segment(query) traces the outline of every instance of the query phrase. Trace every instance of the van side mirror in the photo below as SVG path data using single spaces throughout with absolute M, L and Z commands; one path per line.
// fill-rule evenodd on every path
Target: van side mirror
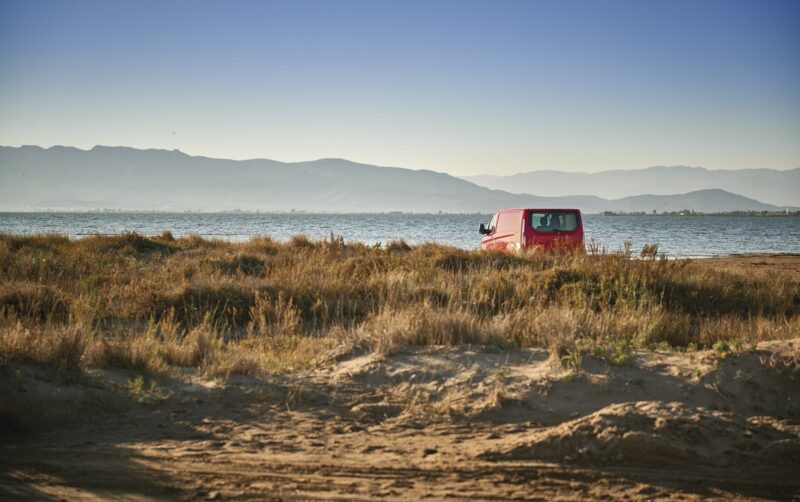
M 482 222 L 479 227 L 479 233 L 484 235 L 488 235 L 490 233 L 489 228 L 488 230 Z

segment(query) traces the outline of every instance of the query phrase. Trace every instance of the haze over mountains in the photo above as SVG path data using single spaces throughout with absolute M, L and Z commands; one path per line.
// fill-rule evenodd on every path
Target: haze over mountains
M 698 167 L 676 166 L 658 166 L 644 169 L 626 170 L 612 170 L 593 173 L 544 170 L 523 173 L 507 176 L 485 175 L 464 177 L 464 179 L 485 187 L 519 193 L 533 193 L 544 196 L 558 196 L 576 194 L 590 194 L 605 198 L 614 199 L 643 194 L 667 195 L 707 189 L 720 189 L 780 206 L 800 206 L 800 168 L 788 170 L 760 169 L 725 170 L 710 170 Z
M 374 212 L 383 211 L 444 212 L 489 212 L 501 207 L 576 207 L 586 212 L 617 211 L 676 211 L 684 209 L 705 212 L 744 210 L 778 210 L 783 208 L 716 188 L 673 195 L 637 195 L 610 200 L 592 195 L 563 195 L 550 197 L 490 189 L 445 173 L 361 164 L 341 159 L 323 159 L 305 162 L 287 163 L 264 159 L 240 161 L 191 156 L 176 150 L 142 150 L 124 147 L 96 147 L 90 150 L 58 146 L 45 149 L 37 146 L 0 147 L 0 210 L 88 210 L 100 208 L 173 211 L 194 210 L 215 211 L 236 209 L 269 211 Z M 795 187 L 794 199 L 798 198 L 797 181 L 800 170 L 793 170 L 775 182 L 773 189 L 781 201 L 790 199 L 786 186 Z M 652 193 L 665 187 L 656 181 L 642 192 Z M 594 193 L 575 184 L 574 192 Z

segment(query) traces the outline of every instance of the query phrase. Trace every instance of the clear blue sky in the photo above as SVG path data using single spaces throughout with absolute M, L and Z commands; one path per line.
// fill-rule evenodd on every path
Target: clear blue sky
M 680 164 L 719 168 L 765 167 L 782 169 L 800 167 L 800 1 L 484 1 L 250 1 L 0 1 L 0 145 L 59 144 L 88 148 L 96 144 L 178 149 L 193 154 L 240 159 L 262 157 L 291 161 L 336 156 L 376 164 L 435 169 L 458 175 L 485 173 L 508 174 L 536 169 L 595 170 Z

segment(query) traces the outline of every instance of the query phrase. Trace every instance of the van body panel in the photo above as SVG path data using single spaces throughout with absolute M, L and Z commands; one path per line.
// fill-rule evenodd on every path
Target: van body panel
M 481 241 L 481 249 L 505 252 L 518 252 L 525 248 L 536 247 L 544 249 L 565 248 L 583 249 L 584 243 L 584 237 L 582 216 L 579 210 L 575 209 L 553 208 L 528 208 L 524 209 L 505 209 L 497 211 L 491 221 L 486 234 Z
M 522 233 L 522 228 L 519 223 L 522 216 L 522 211 L 518 210 L 504 210 L 499 212 L 494 233 L 493 249 L 500 251 L 509 252 L 514 251 Z

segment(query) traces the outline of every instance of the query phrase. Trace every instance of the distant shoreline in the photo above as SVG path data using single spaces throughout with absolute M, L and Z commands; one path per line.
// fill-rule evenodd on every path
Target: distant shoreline
M 710 213 L 691 211 L 651 213 L 639 212 L 613 212 L 608 211 L 600 213 L 593 213 L 593 215 L 600 216 L 704 216 L 739 217 L 743 216 L 754 217 L 793 217 L 800 216 L 800 211 L 746 211 L 714 212 Z
M 404 215 L 425 216 L 479 215 L 484 216 L 493 214 L 493 211 L 481 212 L 417 212 L 395 211 L 367 212 L 360 211 L 352 212 L 329 212 L 292 210 L 278 211 L 243 210 L 194 211 L 148 210 L 121 210 L 111 209 L 89 210 L 57 210 L 36 210 L 0 211 L 0 214 L 152 214 L 179 215 L 389 215 L 400 216 Z M 677 216 L 760 217 L 800 217 L 800 211 L 738 211 L 709 213 L 692 211 L 650 213 L 642 212 L 616 212 L 607 211 L 598 213 L 582 212 L 586 216 L 624 216 L 628 217 Z

